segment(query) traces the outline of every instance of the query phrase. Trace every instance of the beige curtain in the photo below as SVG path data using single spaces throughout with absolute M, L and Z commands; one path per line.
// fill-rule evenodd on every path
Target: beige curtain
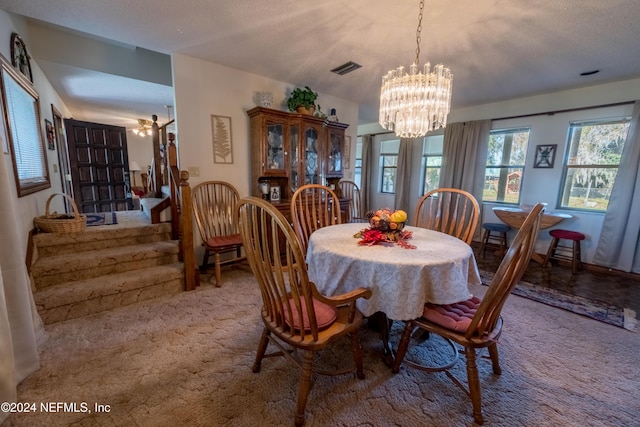
M 640 101 L 636 101 L 627 138 L 624 146 L 621 160 L 602 228 L 594 259 L 597 264 L 627 272 L 640 273 L 640 215 L 637 214 L 640 210 Z
M 0 228 L 0 402 L 16 401 L 16 385 L 31 373 L 39 368 L 39 360 L 37 346 L 37 337 L 45 334 L 34 304 L 29 279 L 24 260 L 24 249 L 19 234 L 15 209 L 15 188 L 10 187 L 5 159 L 4 157 L 0 159 Z M 9 415 L 0 411 L 0 423 Z
M 362 136 L 362 158 L 361 181 L 361 196 L 362 210 L 363 214 L 370 210 L 370 201 L 371 199 L 370 194 L 371 172 L 372 151 L 373 135 L 369 134 Z
M 395 193 L 394 208 L 397 209 L 409 210 L 410 202 L 410 189 L 412 168 L 411 153 L 414 139 L 401 138 L 400 142 L 396 172 Z
M 441 187 L 461 189 L 472 193 L 479 203 L 482 199 L 483 187 L 489 136 L 491 127 L 491 120 L 478 121 L 448 124 L 445 130 L 443 146 L 443 160 L 439 185 Z

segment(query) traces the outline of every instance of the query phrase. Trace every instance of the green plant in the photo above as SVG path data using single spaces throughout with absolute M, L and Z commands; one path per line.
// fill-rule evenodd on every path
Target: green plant
M 319 95 L 308 87 L 310 86 L 305 86 L 304 89 L 299 88 L 295 88 L 292 92 L 290 96 L 287 101 L 287 105 L 290 111 L 296 111 L 298 106 L 303 106 L 306 108 L 315 107 L 315 101 Z

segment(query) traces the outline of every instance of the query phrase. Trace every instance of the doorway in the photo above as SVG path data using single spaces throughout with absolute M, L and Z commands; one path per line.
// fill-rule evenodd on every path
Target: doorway
M 133 209 L 129 172 L 126 133 L 125 127 L 65 119 L 64 124 L 66 130 L 72 188 L 74 199 L 79 211 L 84 213 L 121 211 Z

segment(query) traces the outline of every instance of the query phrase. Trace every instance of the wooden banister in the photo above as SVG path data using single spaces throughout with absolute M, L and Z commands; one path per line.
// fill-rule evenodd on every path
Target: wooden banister
M 187 171 L 180 171 L 178 166 L 177 149 L 175 142 L 175 134 L 167 131 L 167 127 L 172 121 L 161 127 L 157 125 L 157 116 L 153 115 L 152 131 L 154 148 L 154 156 L 152 170 L 153 178 L 150 183 L 155 188 L 150 190 L 158 197 L 163 197 L 162 190 L 163 185 L 169 185 L 169 196 L 151 210 L 152 223 L 160 222 L 160 213 L 169 207 L 171 214 L 172 239 L 179 240 L 179 259 L 184 263 L 184 274 L 185 290 L 194 290 L 199 281 L 199 271 L 196 267 L 195 260 L 191 190 L 189 182 L 189 175 Z M 160 143 L 165 156 L 161 157 Z

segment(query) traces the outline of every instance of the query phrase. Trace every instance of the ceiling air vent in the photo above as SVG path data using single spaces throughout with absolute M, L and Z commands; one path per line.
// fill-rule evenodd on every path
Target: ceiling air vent
M 333 72 L 340 75 L 344 75 L 355 70 L 362 67 L 358 64 L 352 61 L 350 61 L 342 65 L 331 70 L 331 72 Z

